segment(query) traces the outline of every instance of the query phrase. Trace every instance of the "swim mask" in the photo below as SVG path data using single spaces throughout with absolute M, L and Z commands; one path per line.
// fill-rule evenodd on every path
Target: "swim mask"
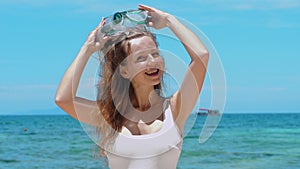
M 110 16 L 103 18 L 105 19 L 105 23 L 99 32 L 101 37 L 108 36 L 114 36 L 118 35 L 123 32 L 129 28 L 138 28 L 142 30 L 147 30 L 147 24 L 146 26 L 148 15 L 147 11 L 143 10 L 128 10 L 126 11 L 120 12 L 116 12 L 116 13 Z

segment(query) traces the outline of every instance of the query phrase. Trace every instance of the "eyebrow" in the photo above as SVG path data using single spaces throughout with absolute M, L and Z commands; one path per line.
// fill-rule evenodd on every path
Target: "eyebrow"
M 146 54 L 150 54 L 149 53 L 148 51 L 150 51 L 150 53 L 157 52 L 159 53 L 159 50 L 157 49 L 152 49 L 150 50 L 151 49 L 147 50 L 144 50 L 140 52 L 133 53 L 134 56 L 138 56 Z

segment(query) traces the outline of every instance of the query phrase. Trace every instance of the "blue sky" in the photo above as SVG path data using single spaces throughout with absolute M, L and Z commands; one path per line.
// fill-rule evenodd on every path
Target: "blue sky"
M 55 109 L 54 98 L 56 89 L 63 74 L 76 55 L 88 34 L 97 24 L 102 16 L 106 16 L 116 11 L 136 8 L 137 4 L 144 3 L 181 17 L 196 25 L 210 40 L 218 52 L 224 67 L 227 85 L 227 97 L 225 109 L 225 113 L 262 112 L 300 112 L 300 70 L 299 66 L 300 60 L 300 1 L 296 0 L 246 0 L 242 1 L 234 0 L 223 1 L 219 0 L 180 0 L 152 2 L 131 0 L 127 1 L 116 0 L 111 2 L 98 0 L 88 0 L 84 1 L 76 0 L 61 1 L 57 0 L 21 0 L 17 1 L 1 0 L 0 5 L 0 33 L 1 37 L 0 64 L 1 77 L 0 84 L 0 114 L 27 113 L 33 111 Z

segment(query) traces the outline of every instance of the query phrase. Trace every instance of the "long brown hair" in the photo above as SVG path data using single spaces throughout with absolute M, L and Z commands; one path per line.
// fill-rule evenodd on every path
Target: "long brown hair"
M 106 124 L 97 126 L 97 132 L 100 145 L 100 156 L 105 156 L 105 151 L 113 142 L 118 133 L 121 132 L 123 126 L 126 119 L 123 115 L 127 112 L 128 108 L 135 96 L 134 90 L 130 80 L 124 78 L 120 75 L 119 66 L 125 64 L 124 60 L 127 56 L 131 54 L 131 47 L 130 40 L 141 37 L 146 36 L 152 38 L 158 48 L 155 35 L 148 31 L 142 31 L 138 29 L 130 29 L 123 32 L 119 35 L 114 37 L 107 42 L 104 47 L 100 52 L 100 59 L 101 69 L 99 73 L 99 78 L 97 98 L 97 103 L 102 116 L 105 120 Z M 161 92 L 161 84 L 159 84 L 154 86 L 154 89 L 158 89 L 155 91 Z M 103 118 L 98 120 L 103 121 Z

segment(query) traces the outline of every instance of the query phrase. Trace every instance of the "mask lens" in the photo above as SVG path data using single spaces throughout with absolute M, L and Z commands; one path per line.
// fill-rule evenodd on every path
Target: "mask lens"
M 145 26 L 141 25 L 146 23 L 147 16 L 147 12 L 146 11 L 138 10 L 128 10 L 130 11 L 117 12 L 114 14 L 110 16 L 105 18 L 106 24 L 101 28 L 101 32 L 106 35 L 112 35 L 118 32 L 124 31 L 127 27 L 140 27 L 144 29 L 144 27 Z
M 146 19 L 147 19 L 147 15 L 146 11 L 130 11 L 126 13 L 126 17 L 130 19 L 130 20 L 139 24 L 144 23 L 145 23 Z

